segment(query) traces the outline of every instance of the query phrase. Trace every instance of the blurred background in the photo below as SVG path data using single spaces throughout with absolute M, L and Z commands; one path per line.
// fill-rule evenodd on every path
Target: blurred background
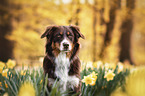
M 128 64 L 128 63 L 137 65 L 141 65 L 145 64 L 145 17 L 145 0 L 0 0 L 0 61 L 6 62 L 9 59 L 15 59 L 18 65 L 24 64 L 31 65 L 39 64 L 42 65 L 43 56 L 45 55 L 45 39 L 40 39 L 41 34 L 45 31 L 46 27 L 50 25 L 69 25 L 71 24 L 79 26 L 81 31 L 85 35 L 85 40 L 80 39 L 81 45 L 81 49 L 79 55 L 80 59 L 85 62 L 89 61 L 94 62 L 98 60 L 101 60 L 105 62 L 116 62 L 120 61 Z

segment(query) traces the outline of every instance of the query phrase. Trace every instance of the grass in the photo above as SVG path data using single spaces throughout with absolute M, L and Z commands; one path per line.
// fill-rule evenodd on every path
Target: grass
M 19 93 L 21 88 L 24 84 L 25 82 L 29 82 L 32 84 L 32 88 L 34 88 L 35 92 L 33 95 L 31 94 L 30 96 L 45 96 L 45 93 L 49 94 L 49 96 L 61 96 L 70 92 L 66 92 L 62 93 L 59 89 L 57 83 L 57 79 L 55 82 L 52 88 L 52 90 L 53 91 L 49 92 L 46 86 L 47 84 L 47 80 L 48 74 L 45 79 L 42 68 L 34 69 L 27 68 L 29 69 L 24 70 L 23 66 L 21 70 L 15 70 L 15 68 L 10 69 L 9 67 L 8 71 L 5 73 L 8 73 L 4 76 L 3 77 L 3 73 L 4 72 L 0 73 L 0 83 L 1 81 L 0 88 L 0 96 L 6 94 L 7 94 L 10 96 L 16 96 L 19 94 L 23 94 L 20 96 L 24 96 L 23 93 Z M 104 63 L 103 65 L 99 67 L 87 68 L 85 67 L 81 72 L 81 78 L 84 79 L 84 76 L 87 76 L 93 72 L 95 72 L 97 77 L 97 78 L 95 81 L 95 85 L 88 84 L 86 87 L 86 82 L 82 82 L 81 92 L 82 96 L 110 96 L 112 92 L 118 88 L 123 88 L 121 89 L 125 90 L 124 86 L 125 86 L 126 75 L 127 77 L 129 73 L 129 70 L 125 68 L 121 71 L 119 71 L 119 66 L 118 64 L 115 68 L 111 67 L 106 68 Z M 115 75 L 113 78 L 113 80 L 108 80 L 107 82 L 107 78 L 104 78 L 104 77 L 110 69 L 111 70 L 112 70 Z M 4 66 L 3 70 L 8 68 Z M 27 88 L 26 87 L 26 91 L 31 89 Z M 78 94 L 74 94 L 74 96 L 76 95 Z M 45 83 L 43 82 L 44 80 L 45 82 Z

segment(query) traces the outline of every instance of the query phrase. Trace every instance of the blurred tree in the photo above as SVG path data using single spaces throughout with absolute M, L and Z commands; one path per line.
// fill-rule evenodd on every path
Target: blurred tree
M 9 1 L 10 0 L 0 0 L 0 61 L 6 62 L 9 58 L 13 58 L 13 54 L 14 42 L 13 42 L 6 38 L 8 34 L 9 35 L 10 35 L 12 31 L 12 21 L 11 23 L 12 17 L 11 10 L 10 6 L 11 8 L 12 6 Z
M 12 23 L 13 23 L 14 29 L 11 35 L 8 36 L 9 39 L 15 41 L 15 46 L 13 52 L 14 50 L 14 56 L 18 63 L 21 64 L 26 62 L 38 60 L 39 57 L 44 55 L 44 49 L 45 39 L 43 40 L 40 39 L 41 34 L 42 34 L 46 27 L 53 24 L 54 25 L 64 25 L 67 23 L 65 22 L 67 18 L 66 18 L 65 14 L 67 14 L 67 9 L 66 9 L 68 5 L 65 5 L 65 10 L 63 6 L 64 5 L 60 5 L 62 0 L 59 0 L 59 4 L 58 2 L 54 2 L 57 0 L 45 0 L 41 1 L 37 0 L 27 0 L 23 1 L 17 0 L 13 0 L 12 3 L 18 6 L 19 4 L 20 8 L 13 8 L 13 10 L 11 10 L 14 16 Z
M 93 35 L 92 42 L 92 61 L 95 62 L 97 61 L 97 54 L 96 56 L 97 52 L 97 37 L 96 39 L 97 35 L 97 29 L 96 31 L 97 27 L 97 17 L 98 9 L 97 4 L 98 4 L 97 0 L 92 1 L 94 2 L 89 2 L 89 0 L 85 0 L 85 4 L 92 10 L 92 23 L 91 21 L 92 25 L 92 37 Z M 87 13 L 87 15 L 88 15 L 88 14 Z M 86 17 L 86 16 L 85 15 L 85 17 Z
M 119 61 L 121 62 L 125 62 L 123 61 L 128 60 L 130 64 L 134 64 L 134 63 L 131 57 L 131 38 L 132 32 L 134 25 L 133 18 L 134 20 L 133 15 L 133 11 L 135 7 L 135 0 L 126 0 L 126 6 L 127 10 L 126 8 L 127 11 L 125 17 L 123 19 L 121 27 L 121 31 L 120 46 Z
M 76 16 L 75 21 L 76 19 L 75 25 L 77 25 L 78 27 L 79 23 L 79 13 L 81 12 L 80 1 L 80 0 L 75 1 L 77 2 L 77 3 Z
M 70 6 L 71 6 L 71 8 L 70 11 L 74 11 L 74 14 L 71 15 L 70 19 L 68 21 L 69 24 L 73 24 L 73 23 L 78 26 L 79 25 L 79 15 L 81 11 L 81 7 L 80 6 L 82 5 L 80 4 L 80 0 L 73 0 L 71 1 L 71 5 Z M 76 8 L 74 8 L 74 10 L 73 10 L 73 6 L 75 6 L 76 5 Z M 73 13 L 73 12 L 72 13 Z
M 14 56 L 16 60 L 22 62 L 26 60 L 38 60 L 38 57 L 43 56 L 44 54 L 45 39 L 41 40 L 40 36 L 48 25 L 63 25 L 74 24 L 79 25 L 81 31 L 85 36 L 86 38 L 85 42 L 80 40 L 82 47 L 79 55 L 81 60 L 90 61 L 96 61 L 100 57 L 102 57 L 104 61 L 113 61 L 118 60 L 118 55 L 119 55 L 120 61 L 124 61 L 123 57 L 126 58 L 128 57 L 122 54 L 125 53 L 129 54 L 131 53 L 124 50 L 130 50 L 130 47 L 126 47 L 123 45 L 124 41 L 127 46 L 131 46 L 129 39 L 131 35 L 128 30 L 132 30 L 131 26 L 136 28 L 133 30 L 135 31 L 134 36 L 135 40 L 133 40 L 134 45 L 133 49 L 133 53 L 136 57 L 135 62 L 137 62 L 144 57 L 144 48 L 143 50 L 144 44 L 144 20 L 145 22 L 144 15 L 145 17 L 144 4 L 145 0 L 136 0 L 135 4 L 137 5 L 136 10 L 127 8 L 123 13 L 122 8 L 122 4 L 124 7 L 126 3 L 122 3 L 122 1 L 126 2 L 130 1 L 132 6 L 134 1 L 123 0 L 40 0 L 5 0 L 1 0 L 0 3 L 0 61 L 2 57 L 6 60 L 4 54 L 9 54 L 7 58 L 14 57 L 10 53 L 14 52 Z M 120 40 L 120 45 L 121 49 L 119 54 L 119 45 L 118 47 L 119 38 Z M 15 46 L 12 52 L 13 44 L 11 41 L 15 41 Z M 121 24 L 121 34 L 118 29 Z M 132 14 L 132 10 L 135 14 L 133 19 Z M 139 46 L 142 50 L 139 49 L 140 53 L 138 51 Z M 132 23 L 134 19 L 135 20 L 134 24 Z M 12 20 L 10 19 L 12 14 Z M 6 49 L 10 47 L 12 49 Z M 126 32 L 127 30 L 127 34 L 123 33 Z M 119 7 L 121 10 L 118 10 Z M 12 30 L 12 34 L 10 34 L 11 32 Z M 120 37 L 120 33 L 121 35 L 121 39 Z M 132 25 L 137 24 L 134 26 Z M 131 13 L 131 15 L 128 14 Z M 10 6 L 11 3 L 11 8 Z
M 112 36 L 113 28 L 114 30 L 116 16 L 117 14 L 116 15 L 117 10 L 120 6 L 120 0 L 110 0 L 112 1 L 105 0 L 105 2 L 108 2 L 110 6 L 110 9 L 108 15 L 109 13 L 109 18 L 108 19 L 104 21 L 103 19 L 102 22 L 103 20 L 106 24 L 106 30 L 104 40 L 100 53 L 100 58 L 103 58 L 104 56 L 105 49 L 106 49 L 108 45 L 110 45 L 111 40 Z M 106 8 L 105 10 L 107 10 Z
M 97 43 L 96 39 L 97 40 L 96 38 L 97 34 L 96 27 L 97 23 L 97 19 L 96 14 L 97 16 L 97 10 L 98 12 L 96 5 L 97 7 L 97 2 L 96 1 L 98 0 L 94 0 L 94 5 L 92 6 L 93 12 L 93 20 L 92 24 L 93 30 L 93 62 L 97 61 L 96 60 L 97 54 L 96 56 L 97 51 L 96 53 L 97 47 L 96 49 Z

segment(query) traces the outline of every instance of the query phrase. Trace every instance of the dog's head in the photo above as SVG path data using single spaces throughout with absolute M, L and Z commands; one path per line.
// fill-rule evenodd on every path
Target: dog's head
M 72 26 L 70 26 L 51 26 L 47 27 L 46 31 L 42 34 L 41 38 L 42 38 L 46 37 L 47 39 L 47 43 L 50 43 L 45 47 L 50 46 L 52 47 L 52 49 L 60 50 L 59 51 L 69 52 L 73 49 L 74 45 L 78 42 L 78 40 L 80 37 L 84 39 L 83 33 L 82 35 L 79 29 L 79 27 L 75 26 L 70 25 Z

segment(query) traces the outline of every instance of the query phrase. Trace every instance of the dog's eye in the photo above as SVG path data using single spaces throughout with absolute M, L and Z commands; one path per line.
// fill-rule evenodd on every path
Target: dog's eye
M 73 36 L 72 35 L 68 35 L 68 38 L 72 41 L 73 40 Z
M 72 35 L 68 35 L 68 37 L 72 37 Z
M 72 37 L 72 34 L 68 33 L 70 34 L 67 34 L 68 37 Z

